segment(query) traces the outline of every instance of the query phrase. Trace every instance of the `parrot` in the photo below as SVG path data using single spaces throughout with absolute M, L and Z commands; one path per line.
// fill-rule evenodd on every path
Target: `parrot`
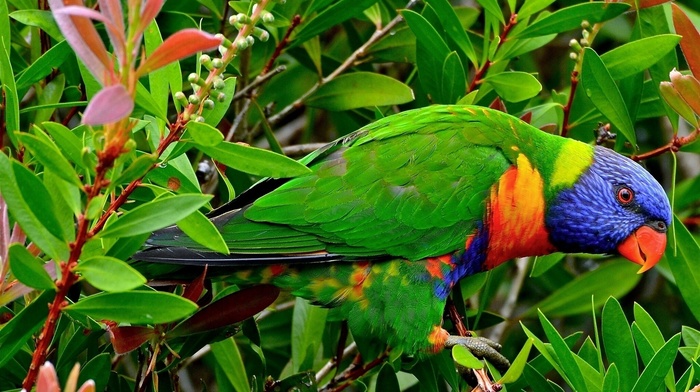
M 493 268 L 513 258 L 546 255 L 554 252 L 620 255 L 641 266 L 640 273 L 649 270 L 659 261 L 666 247 L 666 233 L 672 217 L 670 203 L 661 185 L 638 163 L 610 149 L 547 133 L 509 114 L 480 106 L 434 105 L 387 116 L 318 149 L 300 160 L 311 171 L 295 178 L 265 178 L 209 215 L 230 249 L 230 254 L 216 253 L 193 241 L 175 226 L 156 231 L 133 259 L 149 262 L 224 268 L 237 284 L 270 284 L 321 306 L 339 308 L 353 335 L 371 336 L 409 354 L 431 354 L 462 342 L 443 328 L 443 315 L 450 290 L 460 279 Z

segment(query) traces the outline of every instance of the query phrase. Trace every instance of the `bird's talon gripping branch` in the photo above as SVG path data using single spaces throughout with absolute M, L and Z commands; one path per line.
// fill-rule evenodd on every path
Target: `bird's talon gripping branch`
M 508 368 L 510 364 L 509 360 L 500 353 L 501 345 L 489 339 L 481 337 L 467 337 L 450 335 L 445 344 L 445 348 L 451 348 L 455 346 L 460 345 L 468 349 L 473 354 L 478 357 L 483 358 L 487 360 L 499 369 L 503 370 Z

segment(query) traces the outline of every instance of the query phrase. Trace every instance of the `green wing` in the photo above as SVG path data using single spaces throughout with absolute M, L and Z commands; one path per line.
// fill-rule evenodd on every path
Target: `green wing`
M 435 106 L 428 108 L 409 111 L 380 120 L 307 156 L 302 161 L 312 169 L 312 173 L 289 180 L 245 206 L 214 218 L 232 253 L 261 255 L 325 252 L 347 256 L 370 257 L 396 256 L 414 260 L 445 254 L 463 248 L 466 238 L 484 216 L 485 203 L 490 188 L 513 162 L 516 153 L 512 147 L 523 143 L 528 144 L 537 130 L 502 113 L 481 108 L 452 106 Z M 159 246 L 183 246 L 203 251 L 201 246 L 182 238 L 174 239 L 156 235 L 149 244 Z

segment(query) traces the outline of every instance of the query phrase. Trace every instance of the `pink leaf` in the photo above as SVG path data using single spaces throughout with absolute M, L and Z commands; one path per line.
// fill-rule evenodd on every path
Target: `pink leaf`
M 138 75 L 143 75 L 153 71 L 173 62 L 189 56 L 201 51 L 211 50 L 217 47 L 221 44 L 221 39 L 217 38 L 210 34 L 196 29 L 185 29 L 175 33 L 166 39 L 139 67 L 137 71 Z
M 60 385 L 54 367 L 48 360 L 45 364 L 40 367 L 37 383 L 37 392 L 60 392 Z
M 62 13 L 60 10 L 66 8 L 64 1 L 69 6 L 77 6 L 86 10 L 90 10 L 82 6 L 81 0 L 48 0 L 51 8 L 54 13 L 56 21 L 65 37 L 77 55 L 83 62 L 93 75 L 99 81 L 104 85 L 112 84 L 116 80 L 111 59 L 102 41 L 93 24 L 87 17 L 74 15 L 70 15 L 71 10 Z
M 116 122 L 128 116 L 132 111 L 134 107 L 134 101 L 124 86 L 120 84 L 105 87 L 96 94 L 89 103 L 83 115 L 82 123 L 89 125 L 96 125 Z
M 125 31 L 123 11 L 119 0 L 99 0 L 100 9 L 102 13 L 113 25 L 113 29 L 108 28 L 107 32 L 114 48 L 115 53 L 121 64 L 125 64 L 126 59 L 125 55 L 126 39 L 124 33 Z
M 146 0 L 141 10 L 139 31 L 140 35 L 155 18 L 160 11 L 163 5 L 164 0 Z

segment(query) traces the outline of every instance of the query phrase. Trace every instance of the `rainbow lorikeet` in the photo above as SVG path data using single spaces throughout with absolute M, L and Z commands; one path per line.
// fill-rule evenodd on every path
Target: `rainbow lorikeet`
M 323 306 L 340 307 L 353 333 L 376 337 L 408 353 L 434 352 L 450 345 L 452 338 L 442 327 L 443 313 L 450 290 L 459 279 L 492 268 L 512 258 L 547 254 L 555 251 L 621 255 L 648 270 L 658 262 L 665 248 L 667 228 L 671 221 L 670 203 L 658 182 L 637 163 L 610 150 L 545 133 L 506 113 L 475 106 L 433 106 L 386 117 L 319 149 L 301 160 L 312 172 L 293 179 L 264 179 L 212 214 L 212 218 L 232 252 L 228 255 L 214 253 L 193 241 L 175 227 L 156 232 L 148 242 L 149 248 L 134 256 L 139 260 L 191 265 L 227 266 L 238 283 L 270 283 Z

